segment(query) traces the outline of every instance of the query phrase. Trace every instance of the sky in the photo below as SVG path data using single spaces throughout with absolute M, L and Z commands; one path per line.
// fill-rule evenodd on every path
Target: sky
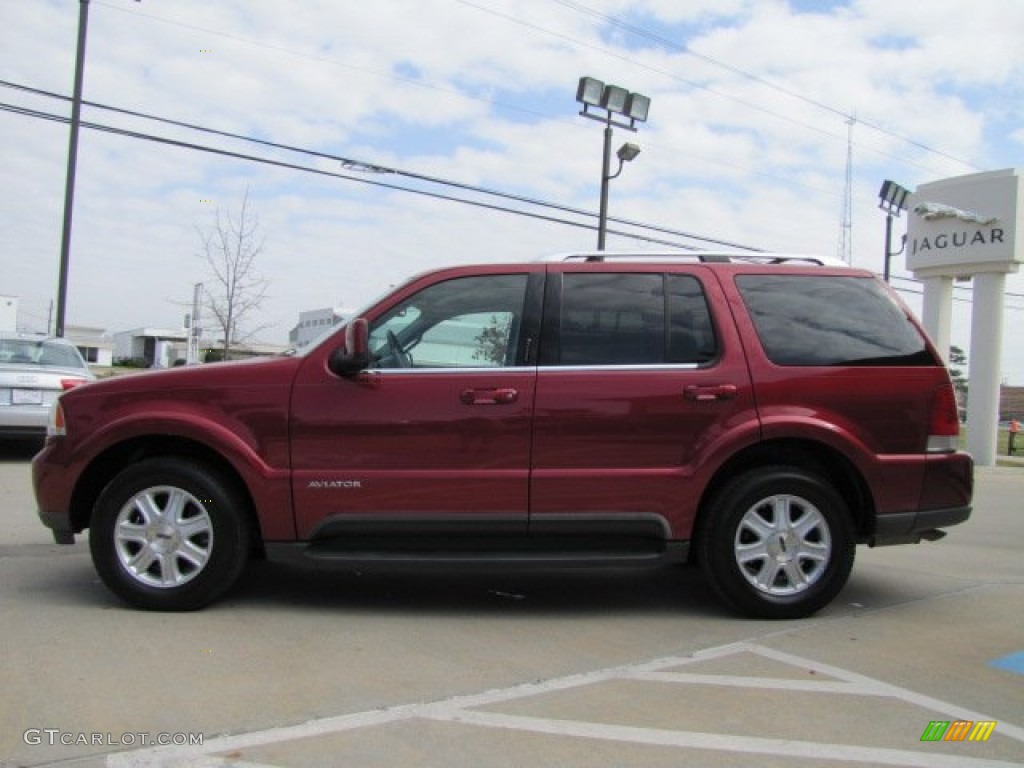
M 256 264 L 269 295 L 249 322 L 259 340 L 284 345 L 301 312 L 326 307 L 358 308 L 416 272 L 449 264 L 531 260 L 551 253 L 594 249 L 601 174 L 602 126 L 577 114 L 576 83 L 584 74 L 651 97 L 650 117 L 633 132 L 616 127 L 612 146 L 634 142 L 642 151 L 610 184 L 610 217 L 609 233 L 608 249 L 662 248 L 665 244 L 721 249 L 723 243 L 780 252 L 843 255 L 844 239 L 853 265 L 881 272 L 885 245 L 878 191 L 885 178 L 909 188 L 945 178 L 1018 166 L 1024 140 L 1024 3 L 995 0 L 910 2 L 777 0 L 279 0 L 91 0 L 73 217 L 66 323 L 117 332 L 139 327 L 181 328 L 196 283 L 213 284 L 200 244 L 219 213 L 236 215 L 246 193 L 264 245 Z M 6 0 L 0 7 L 0 294 L 18 296 L 22 330 L 45 331 L 57 295 L 79 0 Z M 1024 386 L 1024 273 L 1007 280 L 1003 381 Z M 952 342 L 970 352 L 970 288 L 956 288 Z M 920 288 L 896 256 L 893 282 L 912 309 L 920 312 Z M 897 237 L 906 230 L 906 215 L 894 222 Z

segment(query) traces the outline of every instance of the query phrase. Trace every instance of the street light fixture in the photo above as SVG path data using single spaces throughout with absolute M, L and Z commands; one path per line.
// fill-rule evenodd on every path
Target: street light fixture
M 623 144 L 616 153 L 619 161 L 619 168 L 614 174 L 610 173 L 611 157 L 612 125 L 636 132 L 636 122 L 646 122 L 650 106 L 650 98 L 615 85 L 610 85 L 591 77 L 582 77 L 579 81 L 576 100 L 584 106 L 579 115 L 605 123 L 604 136 L 600 207 L 597 250 L 604 250 L 607 226 L 607 214 L 609 182 L 620 174 L 624 163 L 633 161 L 640 152 L 639 146 L 631 143 Z M 591 113 L 591 108 L 604 111 L 604 115 Z M 621 117 L 613 121 L 613 115 Z M 621 119 L 628 119 L 628 123 Z
M 617 156 L 620 162 L 619 172 L 621 173 L 622 163 L 626 162 L 630 162 L 638 156 L 641 150 L 638 145 L 631 143 L 626 143 L 621 146 L 617 152 Z
M 886 212 L 885 254 L 884 261 L 884 282 L 890 282 L 890 270 L 892 257 L 901 254 L 905 248 L 907 236 L 903 236 L 900 251 L 892 252 L 892 223 L 894 217 L 898 218 L 901 211 L 907 209 L 907 199 L 910 195 L 909 191 L 891 180 L 885 180 L 879 192 L 879 208 Z

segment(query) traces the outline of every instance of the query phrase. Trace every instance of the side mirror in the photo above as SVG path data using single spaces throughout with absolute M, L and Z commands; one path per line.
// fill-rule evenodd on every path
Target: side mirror
M 338 376 L 347 377 L 352 377 L 366 369 L 369 364 L 369 336 L 368 323 L 365 318 L 356 318 L 349 323 L 345 332 L 345 346 L 332 351 L 328 359 L 328 368 Z

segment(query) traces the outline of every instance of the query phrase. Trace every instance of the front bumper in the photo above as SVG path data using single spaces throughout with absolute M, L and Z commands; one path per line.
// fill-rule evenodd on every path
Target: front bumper
M 71 527 L 70 520 L 66 514 L 56 514 L 46 512 L 40 509 L 38 513 L 39 518 L 46 527 L 50 528 L 56 544 L 63 545 L 70 545 L 74 544 L 74 532 Z
M 63 454 L 63 442 L 59 437 L 46 440 L 42 450 L 33 457 L 31 468 L 32 474 L 32 482 L 37 508 L 37 514 L 42 524 L 51 529 L 56 544 L 73 544 L 76 531 L 71 512 L 73 488 L 77 477 L 77 472 L 69 471 L 70 463 Z

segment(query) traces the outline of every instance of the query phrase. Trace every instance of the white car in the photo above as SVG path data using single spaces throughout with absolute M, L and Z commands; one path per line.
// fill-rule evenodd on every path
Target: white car
M 73 344 L 61 338 L 21 335 L 0 335 L 0 437 L 45 437 L 51 406 L 63 391 L 95 379 L 78 350 Z

